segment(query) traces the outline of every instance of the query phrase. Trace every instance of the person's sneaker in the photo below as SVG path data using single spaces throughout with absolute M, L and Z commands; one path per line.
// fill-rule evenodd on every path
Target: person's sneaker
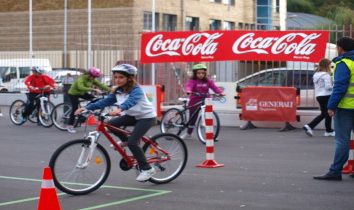
M 154 167 L 150 167 L 152 168 L 148 170 L 142 170 L 136 179 L 136 181 L 143 182 L 149 180 L 155 173 L 156 175 L 156 169 L 155 171 Z
M 3 117 L 3 115 L 0 111 L 0 117 Z
M 311 137 L 313 137 L 313 132 L 311 128 L 307 125 L 304 125 L 303 129 L 304 129 L 306 134 Z
M 192 139 L 192 135 L 187 133 L 186 131 L 185 133 L 181 134 L 180 137 L 182 139 Z
M 68 126 L 67 129 L 68 132 L 71 133 L 76 133 L 76 131 L 74 127 L 72 126 Z
M 326 137 L 334 137 L 335 136 L 335 132 L 333 131 L 331 132 L 325 132 L 324 135 Z

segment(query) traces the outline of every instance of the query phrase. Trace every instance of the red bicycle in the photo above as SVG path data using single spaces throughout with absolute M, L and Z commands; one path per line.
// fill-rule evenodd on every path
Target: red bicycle
M 95 131 L 90 132 L 82 139 L 73 140 L 66 143 L 59 147 L 52 155 L 49 165 L 52 170 L 54 183 L 57 188 L 66 193 L 74 195 L 83 195 L 94 191 L 104 184 L 110 172 L 111 166 L 110 158 L 107 151 L 102 145 L 97 142 L 102 133 L 112 145 L 112 146 L 121 156 L 120 167 L 123 171 L 127 171 L 133 168 L 139 170 L 137 162 L 133 156 L 127 154 L 125 147 L 116 142 L 106 129 L 106 127 L 112 128 L 126 138 L 131 132 L 124 129 L 118 128 L 106 123 L 105 120 L 108 115 L 100 113 L 94 112 L 89 112 L 96 115 L 100 122 Z M 157 184 L 167 183 L 177 178 L 182 172 L 186 165 L 188 155 L 186 146 L 183 140 L 176 135 L 166 133 L 164 134 L 158 134 L 152 137 L 142 137 L 143 147 L 148 163 L 156 169 L 157 173 L 147 181 Z M 84 113 L 86 116 L 88 113 Z

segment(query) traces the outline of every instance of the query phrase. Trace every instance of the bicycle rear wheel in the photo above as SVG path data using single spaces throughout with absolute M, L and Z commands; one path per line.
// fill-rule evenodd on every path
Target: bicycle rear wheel
M 111 164 L 107 151 L 98 143 L 97 146 L 90 161 L 85 161 L 90 151 L 90 140 L 78 139 L 66 143 L 57 149 L 51 157 L 49 165 L 51 167 L 53 174 L 53 179 L 56 187 L 66 193 L 73 195 L 83 195 L 94 191 L 100 187 L 106 180 L 110 172 Z
M 206 143 L 205 133 L 206 131 L 205 126 L 205 122 L 202 122 L 203 117 L 202 119 L 200 116 L 199 119 L 197 123 L 197 135 L 200 142 L 204 144 Z M 217 113 L 213 111 L 213 125 L 214 139 L 216 139 L 218 137 L 220 129 L 220 121 L 219 117 Z
M 171 108 L 165 112 L 161 120 L 160 129 L 162 133 L 170 133 L 178 135 L 182 132 L 184 119 L 183 112 L 176 108 Z
M 53 124 L 52 117 L 51 119 L 51 114 L 55 106 L 54 105 L 52 102 L 47 102 L 47 104 L 43 107 L 47 110 L 44 110 L 40 109 L 38 116 L 40 123 L 45 127 L 51 127 Z
M 159 148 L 160 148 L 168 153 L 168 155 L 166 155 L 157 149 L 149 143 L 146 143 L 143 147 L 146 157 L 151 166 L 155 168 L 157 172 L 149 181 L 156 184 L 162 184 L 167 183 L 177 178 L 181 174 L 185 167 L 187 162 L 188 156 L 187 148 L 183 140 L 179 137 L 173 134 L 169 134 L 159 134 L 152 137 L 151 140 L 157 143 Z
M 67 124 L 69 120 L 71 111 L 72 109 L 71 105 L 66 103 L 62 103 L 55 106 L 51 114 L 51 118 L 53 123 L 55 127 L 59 129 L 59 130 L 66 131 Z
M 21 100 L 17 100 L 13 102 L 10 107 L 9 114 L 11 122 L 15 124 L 16 125 L 21 125 L 26 122 L 23 119 L 22 114 L 25 108 L 25 102 Z

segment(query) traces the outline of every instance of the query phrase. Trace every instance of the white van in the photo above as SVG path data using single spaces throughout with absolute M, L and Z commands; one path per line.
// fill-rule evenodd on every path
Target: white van
M 52 68 L 48 59 L 0 59 L 0 92 L 2 92 L 15 91 L 13 87 L 17 86 L 22 83 L 27 76 L 31 74 L 31 67 L 34 66 L 38 66 L 45 70 L 45 72 L 53 71 L 52 70 Z

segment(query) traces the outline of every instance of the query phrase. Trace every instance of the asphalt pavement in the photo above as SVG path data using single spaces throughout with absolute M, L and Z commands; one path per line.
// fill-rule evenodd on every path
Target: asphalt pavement
M 333 158 L 334 142 L 333 137 L 322 137 L 324 130 L 315 130 L 315 137 L 310 138 L 300 129 L 287 132 L 280 132 L 276 129 L 263 129 L 241 130 L 236 127 L 222 127 L 220 135 L 220 141 L 215 143 L 215 160 L 219 163 L 223 163 L 224 167 L 209 169 L 197 168 L 196 165 L 202 163 L 205 159 L 205 147 L 196 140 L 185 140 L 188 147 L 189 157 L 187 165 L 183 173 L 177 179 L 170 183 L 162 185 L 156 185 L 148 182 L 140 183 L 135 181 L 135 171 L 122 171 L 119 167 L 119 156 L 112 150 L 104 139 L 99 140 L 110 153 L 112 168 L 109 178 L 103 187 L 88 195 L 82 196 L 73 196 L 65 194 L 57 190 L 62 209 L 99 209 L 142 210 L 146 209 L 163 210 L 197 209 L 202 210 L 232 210 L 237 209 L 248 210 L 347 210 L 354 209 L 354 179 L 344 174 L 342 182 L 334 182 L 313 180 L 312 177 L 326 172 Z M 76 134 L 70 134 L 53 128 L 44 128 L 28 122 L 21 126 L 13 125 L 8 118 L 7 107 L 1 107 L 4 115 L 0 120 L 0 209 L 13 209 L 20 210 L 36 209 L 41 185 L 41 180 L 43 169 L 47 165 L 53 151 L 68 140 L 82 138 L 85 132 L 80 128 Z M 160 130 L 156 127 L 150 131 L 149 135 L 157 134 Z

